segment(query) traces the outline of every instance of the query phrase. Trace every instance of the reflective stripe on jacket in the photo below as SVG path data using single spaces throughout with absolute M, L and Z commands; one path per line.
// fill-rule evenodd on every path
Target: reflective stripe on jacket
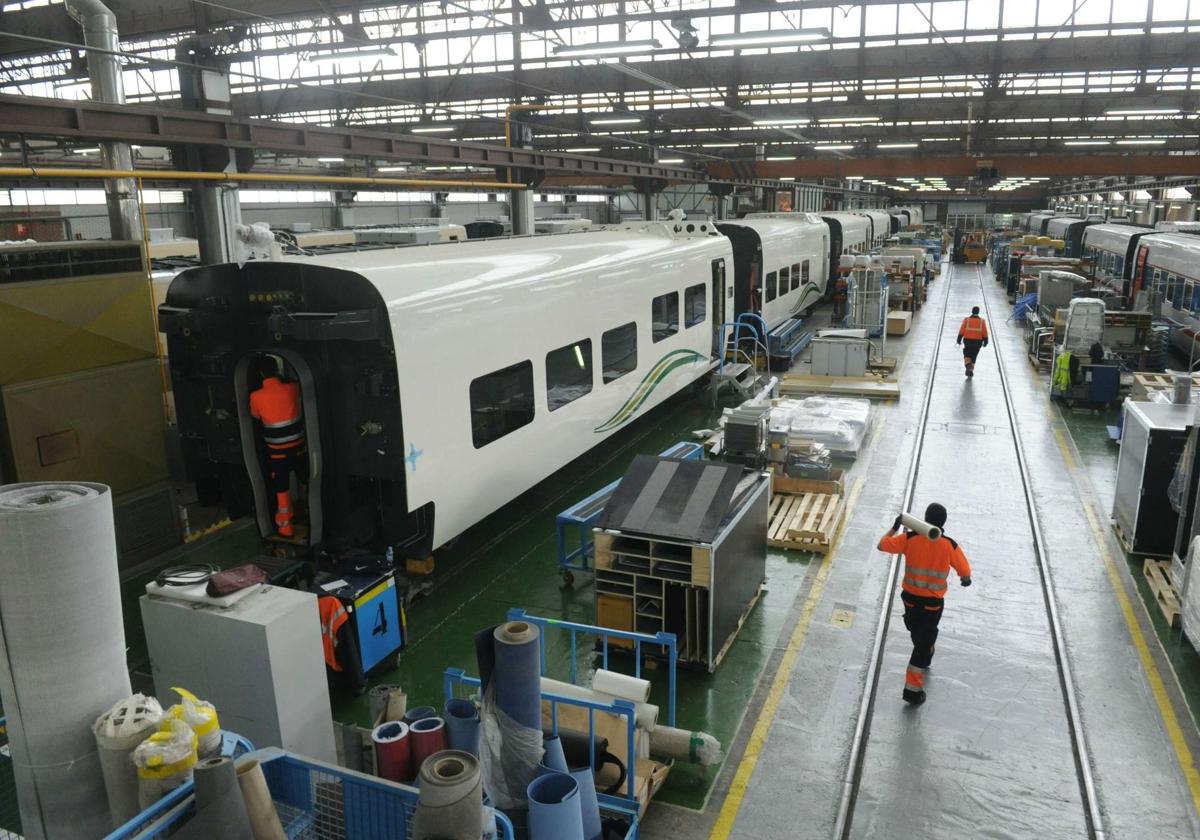
M 300 390 L 297 383 L 285 383 L 273 376 L 263 380 L 263 386 L 250 395 L 250 414 L 262 422 L 264 440 L 270 449 L 288 449 L 300 446 L 305 442 Z
M 887 534 L 879 542 L 879 549 L 887 553 L 904 555 L 905 567 L 902 582 L 903 590 L 913 595 L 929 598 L 944 598 L 947 589 L 949 572 L 952 568 L 960 578 L 971 577 L 970 566 L 960 546 L 952 539 L 944 535 L 937 540 L 931 540 L 921 535 L 909 532 L 903 532 L 898 534 Z
M 988 334 L 986 322 L 980 316 L 968 316 L 961 324 L 959 336 L 964 340 L 987 340 Z
M 342 667 L 338 662 L 336 653 L 337 639 L 337 633 L 349 618 L 349 614 L 340 600 L 332 596 L 323 596 L 318 599 L 318 603 L 321 622 L 321 634 L 325 660 L 329 668 L 335 671 L 341 671 Z

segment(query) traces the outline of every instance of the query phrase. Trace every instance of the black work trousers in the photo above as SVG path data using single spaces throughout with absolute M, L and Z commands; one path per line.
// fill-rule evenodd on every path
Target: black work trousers
M 982 345 L 982 340 L 968 339 L 964 339 L 963 344 L 963 354 L 965 359 L 969 361 L 972 366 L 975 364 Z
M 296 472 L 302 484 L 307 477 L 306 448 L 302 445 L 293 448 L 281 450 L 268 449 L 269 475 L 272 492 L 278 493 L 287 492 L 290 486 L 290 476 Z
M 943 611 L 943 601 L 938 598 L 917 596 L 904 592 L 901 598 L 905 608 L 904 615 L 904 624 L 909 631 L 913 645 L 913 651 L 908 664 L 917 668 L 929 668 L 932 659 L 938 634 L 938 627 Z

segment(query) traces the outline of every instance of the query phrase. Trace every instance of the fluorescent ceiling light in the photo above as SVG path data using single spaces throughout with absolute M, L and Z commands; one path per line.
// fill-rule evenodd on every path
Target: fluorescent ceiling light
M 782 155 L 784 156 L 769 156 L 764 159 L 770 161 L 789 161 L 796 160 L 796 156 Z
M 571 45 L 557 45 L 553 51 L 556 56 L 563 57 L 590 56 L 602 56 L 650 51 L 661 47 L 660 42 L 655 39 L 644 40 L 605 42 Z
M 809 125 L 810 119 L 796 117 L 798 118 L 777 118 L 755 119 L 753 125 L 760 126 L 796 126 Z
M 1117 145 L 1162 145 L 1166 143 L 1166 139 L 1120 139 L 1115 141 Z
M 854 144 L 838 144 L 836 145 L 819 145 L 812 147 L 817 151 L 840 151 L 854 149 Z
M 344 162 L 344 157 L 318 157 L 317 160 L 320 163 L 340 163 Z
M 844 179 L 851 181 L 856 180 L 864 180 L 864 176 L 850 175 Z
M 745 47 L 786 45 L 827 39 L 832 36 L 828 28 L 811 28 L 782 31 L 761 31 L 723 34 L 709 37 L 709 47 Z
M 858 123 L 877 122 L 883 119 L 879 116 L 845 116 L 843 117 L 827 117 L 819 118 L 817 122 L 824 123 Z
M 795 177 L 791 176 L 784 176 L 786 177 L 781 177 L 777 180 L 784 181 L 795 181 Z
M 353 61 L 374 59 L 388 57 L 394 57 L 395 53 L 388 49 L 378 48 L 374 49 L 351 50 L 317 54 L 309 56 L 309 61 L 315 64 L 335 64 L 345 61 Z
M 379 167 L 377 171 L 380 173 L 403 172 L 409 171 L 407 166 L 385 166 L 383 167 Z
M 73 149 L 73 153 L 78 154 L 84 155 L 91 154 L 98 154 L 100 151 L 99 147 L 89 147 L 85 148 L 77 148 Z
M 412 133 L 443 133 L 455 131 L 455 126 L 427 126 L 425 127 L 414 127 L 408 130 Z
M 636 124 L 641 123 L 642 117 L 616 117 L 612 118 L 590 119 L 590 123 L 594 125 L 613 125 Z
M 708 143 L 706 144 L 700 144 L 700 148 L 733 148 L 738 147 L 743 144 L 737 143 Z
M 1111 141 L 1103 140 L 1068 140 L 1063 142 L 1065 146 L 1092 146 L 1109 145 Z
M 569 153 L 596 153 L 601 151 L 601 147 L 571 147 L 564 150 Z
M 1168 115 L 1180 113 L 1180 109 L 1176 108 L 1134 108 L 1132 109 L 1110 109 L 1105 111 L 1105 114 L 1111 116 L 1129 116 L 1152 115 Z
M 660 164 L 682 164 L 686 161 L 682 158 L 662 158 L 657 161 Z
M 891 149 L 914 148 L 918 147 L 920 143 L 914 142 L 909 143 L 891 143 L 877 144 L 877 149 Z

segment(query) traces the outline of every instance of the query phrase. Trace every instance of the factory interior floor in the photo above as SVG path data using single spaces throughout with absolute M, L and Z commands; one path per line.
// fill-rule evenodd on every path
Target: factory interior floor
M 899 357 L 900 401 L 879 403 L 860 459 L 847 463 L 848 516 L 840 542 L 829 557 L 771 549 L 765 593 L 715 675 L 680 671 L 677 726 L 711 732 L 727 749 L 720 767 L 676 764 L 643 823 L 641 837 L 828 837 L 836 821 L 880 608 L 884 602 L 887 561 L 873 546 L 899 508 L 927 382 L 937 368 L 924 471 L 919 476 L 915 509 L 919 514 L 933 485 L 952 513 L 948 529 L 977 561 L 976 589 L 951 590 L 929 702 L 914 713 L 901 708 L 899 696 L 908 641 L 894 608 L 852 831 L 844 836 L 900 836 L 887 827 L 896 810 L 906 810 L 905 828 L 933 836 L 979 836 L 972 826 L 991 825 L 989 836 L 1076 836 L 1084 818 L 1051 654 L 1037 643 L 1046 623 L 1042 604 L 1013 601 L 1032 591 L 1031 562 L 1022 558 L 1020 573 L 1004 567 L 1002 548 L 1028 553 L 1028 525 L 1015 543 L 1002 539 L 1003 521 L 1024 522 L 1018 499 L 990 497 L 988 481 L 1015 481 L 1010 462 L 996 472 L 973 451 L 1012 452 L 994 354 L 1002 352 L 1027 456 L 1078 694 L 1098 792 L 1101 819 L 1109 837 L 1199 836 L 1200 779 L 1191 760 L 1199 742 L 1192 714 L 1200 700 L 1200 660 L 1188 642 L 1167 628 L 1143 580 L 1139 560 L 1113 564 L 1125 556 L 1106 528 L 1117 455 L 1103 428 L 1116 416 L 1062 410 L 1045 400 L 1045 380 L 1026 363 L 1020 330 L 1004 321 L 1011 308 L 986 272 L 982 285 L 991 307 L 993 342 L 981 355 L 979 373 L 964 396 L 960 354 L 952 343 L 958 321 L 979 298 L 978 268 L 945 265 L 907 337 L 888 336 L 886 354 Z M 439 550 L 431 590 L 408 608 L 408 641 L 397 668 L 371 674 L 372 682 L 399 683 L 414 704 L 441 705 L 443 672 L 452 666 L 476 673 L 473 634 L 518 606 L 536 615 L 588 622 L 594 617 L 590 574 L 577 572 L 574 587 L 563 588 L 556 561 L 555 514 L 621 476 L 636 453 L 656 453 L 715 425 L 721 409 L 705 391 L 676 399 Z M 255 552 L 256 534 L 246 523 L 235 523 L 172 554 L 171 562 L 211 561 L 230 566 Z M 125 581 L 131 666 L 146 673 L 136 600 L 152 573 Z M 334 718 L 366 724 L 366 698 L 344 693 L 334 697 Z M 565 678 L 571 655 L 564 638 L 548 638 L 551 676 Z M 1020 755 L 1029 760 L 1034 776 L 999 778 Z M 1041 616 L 1026 628 L 1011 623 L 1013 609 Z M 932 356 L 938 325 L 948 305 L 940 355 Z M 1023 704 L 1058 703 L 1049 718 Z M 1028 661 L 1009 656 L 1019 644 L 1035 651 Z M 829 318 L 822 308 L 808 322 L 821 327 Z M 578 664 L 591 668 L 593 654 L 579 650 Z M 659 680 L 653 700 L 665 703 L 665 687 Z

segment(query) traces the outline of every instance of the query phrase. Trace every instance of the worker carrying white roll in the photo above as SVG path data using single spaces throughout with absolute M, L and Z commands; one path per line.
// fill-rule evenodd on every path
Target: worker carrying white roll
M 917 533 L 927 538 L 932 541 L 940 538 L 942 531 L 938 526 L 930 524 L 908 513 L 902 513 L 899 518 L 899 522 L 903 527 L 912 532 Z

